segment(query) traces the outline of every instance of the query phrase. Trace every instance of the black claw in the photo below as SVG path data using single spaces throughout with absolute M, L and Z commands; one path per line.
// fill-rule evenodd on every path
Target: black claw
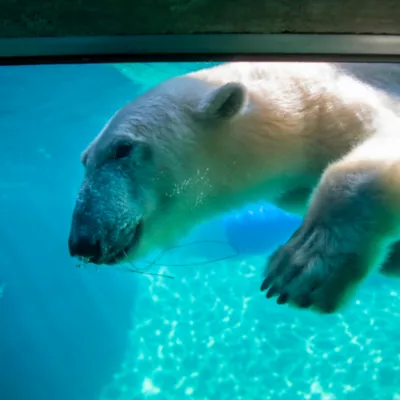
M 311 307 L 312 303 L 312 301 L 310 297 L 306 298 L 300 299 L 302 300 L 298 302 L 298 307 L 303 308 L 307 308 Z
M 272 279 L 269 275 L 263 282 L 260 288 L 260 291 L 264 291 L 265 290 L 269 287 L 272 282 Z
M 277 287 L 276 286 L 272 286 L 269 290 L 266 295 L 267 298 L 271 298 L 279 294 L 279 291 Z
M 285 294 L 280 295 L 277 300 L 277 304 L 282 305 L 282 304 L 286 304 L 288 300 L 289 296 L 287 293 L 283 293 Z

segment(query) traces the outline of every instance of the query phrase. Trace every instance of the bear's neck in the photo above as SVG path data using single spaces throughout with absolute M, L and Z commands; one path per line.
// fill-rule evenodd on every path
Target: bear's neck
M 304 148 L 307 144 L 299 140 L 299 136 L 294 136 L 289 140 L 281 134 L 280 139 L 273 135 L 263 135 L 247 124 L 247 130 L 228 129 L 206 144 L 196 157 L 196 163 L 185 182 L 192 181 L 192 185 L 188 188 L 188 193 L 198 204 L 198 199 L 202 199 L 205 208 L 213 210 L 217 213 L 240 207 L 250 202 L 262 200 L 276 203 L 281 195 L 297 185 L 308 186 L 315 181 L 322 170 L 323 166 L 310 175 Z
M 296 166 L 291 163 L 277 162 L 273 165 L 274 161 L 272 157 L 261 157 L 257 159 L 252 152 L 246 153 L 242 146 L 242 153 L 236 159 L 226 154 L 226 159 L 211 160 L 203 165 L 207 165 L 207 169 L 199 167 L 185 181 L 185 187 L 180 190 L 176 202 L 180 208 L 180 215 L 184 215 L 183 220 L 193 220 L 195 224 L 204 220 L 212 218 L 222 213 L 238 209 L 254 202 L 265 201 L 278 205 L 282 196 L 298 187 L 308 188 L 315 184 L 322 170 L 312 174 L 306 174 L 300 161 Z M 293 158 L 289 158 L 293 163 Z

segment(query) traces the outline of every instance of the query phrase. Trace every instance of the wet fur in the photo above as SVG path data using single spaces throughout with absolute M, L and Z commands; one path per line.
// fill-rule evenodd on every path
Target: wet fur
M 335 312 L 348 302 L 357 286 L 373 267 L 383 264 L 382 271 L 391 276 L 396 275 L 399 232 L 400 198 L 400 123 L 397 113 L 397 103 L 376 88 L 361 82 L 371 80 L 378 72 L 359 71 L 359 76 L 340 67 L 323 63 L 232 63 L 196 72 L 164 82 L 119 111 L 84 153 L 82 159 L 86 169 L 86 176 L 77 202 L 70 234 L 87 229 L 94 239 L 102 240 L 109 252 L 124 246 L 124 235 L 119 234 L 120 226 L 131 226 L 141 219 L 144 227 L 142 237 L 128 257 L 134 259 L 173 242 L 200 221 L 253 200 L 266 200 L 304 216 L 304 223 L 286 245 L 277 250 L 268 262 L 262 289 L 267 291 L 269 297 L 278 297 L 278 302 L 311 309 L 324 313 Z M 142 143 L 151 149 L 152 157 L 145 162 L 139 157 L 119 162 L 113 159 L 113 146 L 126 138 L 138 144 L 139 154 Z

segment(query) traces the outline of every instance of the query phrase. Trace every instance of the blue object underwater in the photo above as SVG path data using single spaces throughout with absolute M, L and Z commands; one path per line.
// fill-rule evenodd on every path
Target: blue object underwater
M 271 252 L 278 246 L 284 243 L 296 229 L 300 226 L 301 218 L 288 213 L 269 203 L 262 202 L 228 214 L 223 221 L 224 226 L 228 243 L 242 255 L 254 255 Z

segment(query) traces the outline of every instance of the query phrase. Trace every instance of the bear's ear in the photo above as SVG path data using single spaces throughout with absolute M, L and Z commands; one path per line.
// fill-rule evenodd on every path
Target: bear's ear
M 200 111 L 203 116 L 220 119 L 228 119 L 233 117 L 241 110 L 245 103 L 246 99 L 246 88 L 240 83 L 231 82 L 226 84 L 219 88 L 212 91 L 200 104 Z

